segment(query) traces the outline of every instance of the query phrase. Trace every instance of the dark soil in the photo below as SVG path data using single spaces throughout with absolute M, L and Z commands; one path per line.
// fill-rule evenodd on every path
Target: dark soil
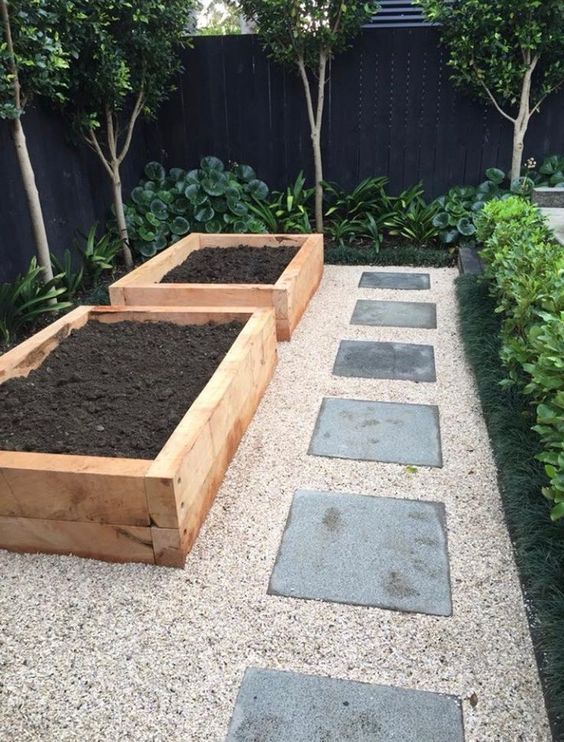
M 181 326 L 171 323 L 142 323 L 126 321 L 114 324 L 91 322 L 65 339 L 29 377 L 11 379 L 0 385 L 0 449 L 150 459 L 156 457 L 180 420 L 206 384 L 242 329 L 242 324 L 234 322 L 220 325 Z
M 298 246 L 255 247 L 240 245 L 236 247 L 221 248 L 217 247 L 202 248 L 191 253 L 186 261 L 173 269 L 161 279 L 161 283 L 209 283 L 274 284 L 299 250 Z

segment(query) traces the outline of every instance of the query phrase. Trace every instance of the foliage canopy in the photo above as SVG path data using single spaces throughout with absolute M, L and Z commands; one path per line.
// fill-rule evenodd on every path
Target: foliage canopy
M 60 31 L 61 20 L 70 10 L 73 3 L 69 0 L 38 0 L 0 0 L 3 13 L 3 31 L 0 35 L 0 118 L 13 119 L 20 117 L 28 101 L 36 94 L 60 101 L 65 99 L 71 50 L 62 43 Z M 10 34 L 11 44 L 7 42 Z

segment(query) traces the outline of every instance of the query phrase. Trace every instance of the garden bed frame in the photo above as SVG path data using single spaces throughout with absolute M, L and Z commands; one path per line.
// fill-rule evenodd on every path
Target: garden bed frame
M 182 567 L 216 494 L 227 468 L 272 376 L 277 360 L 274 312 L 270 308 L 251 312 L 237 307 L 221 309 L 167 308 L 79 307 L 0 357 L 0 383 L 12 377 L 25 376 L 40 365 L 54 348 L 74 330 L 91 321 L 110 323 L 124 321 L 165 321 L 182 325 L 244 321 L 245 325 L 212 377 L 181 420 L 154 460 L 96 456 L 0 451 L 0 548 L 21 552 L 42 552 L 74 555 L 118 562 L 135 562 Z
M 244 234 L 207 234 L 193 233 L 157 255 L 110 286 L 110 297 L 112 305 L 145 306 L 166 306 L 245 307 L 250 308 L 273 307 L 275 311 L 277 336 L 279 340 L 289 340 L 322 278 L 324 256 L 322 235 Z M 185 261 L 189 254 L 198 249 L 209 247 L 234 247 L 242 244 L 255 247 L 299 246 L 299 250 L 278 279 L 275 284 L 159 283 L 165 274 Z

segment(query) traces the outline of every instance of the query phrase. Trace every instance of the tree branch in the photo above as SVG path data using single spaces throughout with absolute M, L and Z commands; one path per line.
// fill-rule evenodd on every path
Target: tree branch
M 117 158 L 117 152 L 113 118 L 113 114 L 108 105 L 105 106 L 106 122 L 106 130 L 108 145 L 111 157 L 114 162 Z
M 298 55 L 297 63 L 304 87 L 305 92 L 308 115 L 312 134 L 316 128 L 316 116 L 314 112 L 310 84 L 305 66 L 303 55 Z
M 486 92 L 495 107 L 502 116 L 514 124 L 516 123 L 516 119 L 512 117 L 503 110 L 500 106 L 492 93 L 488 87 L 483 81 L 484 80 L 479 79 L 480 83 Z
M 0 5 L 2 21 L 4 26 L 4 34 L 7 46 L 9 62 L 9 69 L 13 79 L 13 85 L 15 106 L 20 112 L 22 107 L 21 94 L 18 71 L 14 49 L 7 0 L 0 0 Z
M 319 62 L 318 93 L 317 99 L 316 120 L 316 126 L 319 131 L 321 127 L 323 113 L 325 92 L 326 72 L 327 61 L 328 59 L 328 51 L 324 49 L 320 51 Z
M 332 31 L 333 34 L 336 34 L 338 29 L 341 18 L 343 5 L 344 0 L 341 0 L 335 21 Z
M 134 127 L 137 119 L 142 111 L 145 99 L 144 91 L 140 90 L 135 103 L 134 108 L 130 117 L 125 140 L 118 157 L 117 158 L 118 164 L 121 164 L 127 154 L 131 143 Z
M 97 154 L 101 160 L 105 168 L 111 177 L 113 177 L 113 172 L 109 163 L 103 152 L 96 136 L 93 129 L 89 128 L 85 134 L 83 131 L 83 136 L 89 145 Z
M 531 110 L 529 114 L 529 118 L 531 118 L 533 114 L 537 112 L 544 101 L 549 95 L 557 90 L 564 82 L 564 78 L 547 90 L 538 101 Z

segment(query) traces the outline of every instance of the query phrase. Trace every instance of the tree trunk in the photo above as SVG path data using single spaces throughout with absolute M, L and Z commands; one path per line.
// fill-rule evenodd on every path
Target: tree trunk
M 29 154 L 25 135 L 19 116 L 11 121 L 11 130 L 28 206 L 34 237 L 38 261 L 43 270 L 43 279 L 46 283 L 53 278 L 53 274 L 47 237 L 42 209 L 33 168 Z
M 133 267 L 132 253 L 129 245 L 129 240 L 124 210 L 121 181 L 119 167 L 119 163 L 115 161 L 112 164 L 112 179 L 113 199 L 114 209 L 122 246 L 122 256 L 127 270 Z
M 538 55 L 531 59 L 530 55 L 527 55 L 526 59 L 528 66 L 523 78 L 519 109 L 518 115 L 514 121 L 514 129 L 512 158 L 511 181 L 520 177 L 521 171 L 524 147 L 524 140 L 530 118 L 532 114 L 530 103 L 531 90 L 532 84 L 532 77 L 539 60 Z
M 511 173 L 511 181 L 512 181 L 520 177 L 521 172 L 524 148 L 524 140 L 527 128 L 528 120 L 521 122 L 518 117 L 514 124 L 514 126 L 512 160 Z
M 323 233 L 324 226 L 323 207 L 323 188 L 322 184 L 323 178 L 323 169 L 321 145 L 320 137 L 321 133 L 317 127 L 311 134 L 314 159 L 315 187 L 315 212 L 316 232 Z
M 325 93 L 326 75 L 326 69 L 328 58 L 328 52 L 322 49 L 319 56 L 318 87 L 318 91 L 315 128 L 312 134 L 312 139 L 314 155 L 315 179 L 315 204 L 316 232 L 323 233 L 324 226 L 323 219 L 323 170 L 321 144 L 321 134 L 323 115 Z
M 313 149 L 315 181 L 315 211 L 316 231 L 322 234 L 324 229 L 323 210 L 323 168 L 321 144 L 321 134 L 325 93 L 326 67 L 329 56 L 328 50 L 321 50 L 319 56 L 318 85 L 316 106 L 314 110 L 311 88 L 303 56 L 298 58 L 297 63 L 304 88 Z

